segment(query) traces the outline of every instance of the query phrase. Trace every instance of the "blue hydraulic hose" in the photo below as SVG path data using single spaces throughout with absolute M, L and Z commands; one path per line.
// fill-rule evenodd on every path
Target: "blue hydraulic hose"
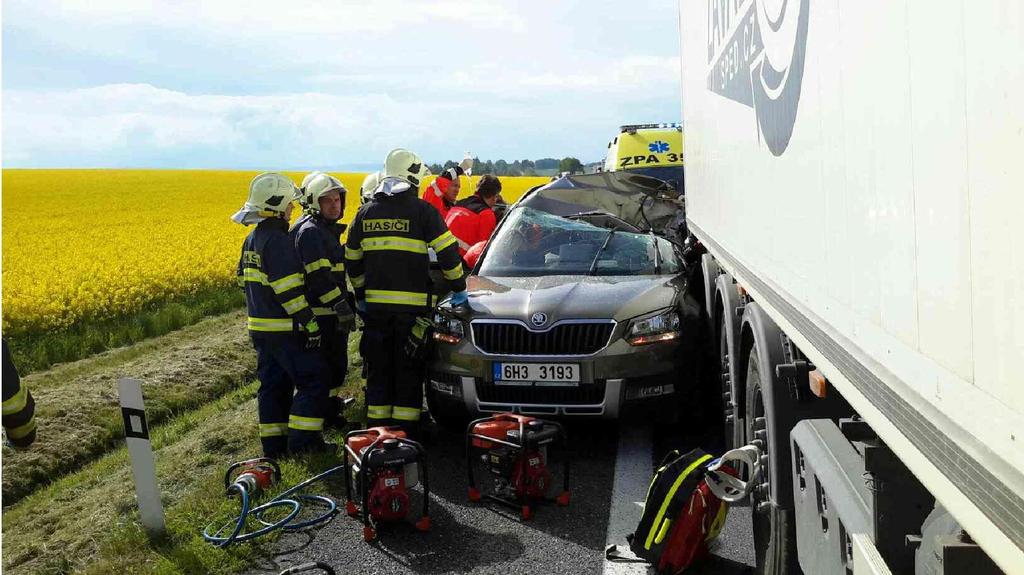
M 226 547 L 232 543 L 248 541 L 264 535 L 278 529 L 292 531 L 316 525 L 332 518 L 337 509 L 337 504 L 327 497 L 319 495 L 298 495 L 292 498 L 291 495 L 310 485 L 344 469 L 345 465 L 340 465 L 323 472 L 294 486 L 278 495 L 266 503 L 251 509 L 248 490 L 243 487 L 234 487 L 233 491 L 239 494 L 241 501 L 241 509 L 239 514 L 211 533 L 212 522 L 202 531 L 205 540 L 219 547 Z M 312 519 L 294 523 L 291 522 L 301 511 L 302 501 L 319 503 L 328 508 L 325 512 Z M 273 508 L 290 506 L 291 510 L 284 518 L 275 522 L 264 521 L 262 514 Z M 250 514 L 265 527 L 252 532 L 242 533 Z M 233 524 L 233 532 L 225 538 L 220 535 Z

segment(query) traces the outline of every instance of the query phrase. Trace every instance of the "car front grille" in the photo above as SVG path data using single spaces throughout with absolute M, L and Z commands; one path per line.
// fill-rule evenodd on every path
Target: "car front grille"
M 606 346 L 613 330 L 614 324 L 610 322 L 566 323 L 557 325 L 545 332 L 534 332 L 517 323 L 496 323 L 474 322 L 472 326 L 474 341 L 477 347 L 485 353 L 515 355 L 587 355 L 595 353 Z
M 477 391 L 479 401 L 494 403 L 523 404 L 576 405 L 594 405 L 603 403 L 605 392 L 605 382 L 601 380 L 591 384 L 581 384 L 577 386 L 569 387 L 525 386 L 512 386 L 496 385 L 492 382 L 478 380 Z

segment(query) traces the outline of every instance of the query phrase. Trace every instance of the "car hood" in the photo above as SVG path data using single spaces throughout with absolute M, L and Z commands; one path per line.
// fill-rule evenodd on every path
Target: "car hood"
M 529 324 L 533 314 L 540 312 L 547 315 L 547 325 L 565 319 L 613 319 L 621 321 L 656 310 L 675 305 L 682 288 L 681 280 L 676 276 L 571 276 L 503 277 L 470 276 L 468 280 L 470 319 L 492 318 L 517 319 Z

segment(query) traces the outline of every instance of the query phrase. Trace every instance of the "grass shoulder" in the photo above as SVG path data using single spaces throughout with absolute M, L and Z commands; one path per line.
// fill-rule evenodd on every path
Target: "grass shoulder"
M 180 414 L 151 430 L 167 526 L 165 538 L 151 540 L 140 527 L 127 450 L 122 446 L 30 495 L 3 512 L 3 572 L 15 574 L 43 573 L 52 574 L 77 573 L 95 574 L 126 573 L 171 575 L 198 573 L 221 574 L 237 573 L 261 559 L 271 560 L 267 544 L 241 544 L 219 550 L 202 539 L 201 530 L 218 517 L 225 521 L 237 511 L 237 501 L 224 498 L 223 473 L 229 463 L 259 454 L 258 427 L 255 394 L 259 384 L 252 381 L 197 409 Z M 283 479 L 266 497 L 338 463 L 335 457 L 289 459 L 282 463 Z M 343 394 L 360 397 L 362 384 L 356 354 Z M 338 485 L 310 489 L 318 493 L 337 493 Z M 348 410 L 352 419 L 361 413 L 361 401 Z M 334 431 L 327 439 L 340 442 L 342 437 Z M 358 337 L 351 338 L 350 357 L 358 342 Z
M 7 506 L 63 474 L 74 470 L 111 449 L 124 435 L 117 391 L 117 380 L 122 377 L 142 379 L 149 420 L 154 425 L 196 408 L 237 388 L 255 376 L 255 357 L 245 331 L 244 311 L 237 311 L 203 320 L 196 324 L 166 335 L 27 376 L 24 380 L 36 399 L 37 441 L 29 451 L 14 453 L 4 447 L 3 500 Z
M 92 321 L 72 326 L 65 330 L 21 332 L 11 331 L 5 334 L 11 347 L 13 358 L 22 375 L 46 369 L 58 363 L 71 362 L 166 334 L 193 324 L 207 317 L 238 309 L 244 306 L 244 295 L 235 285 L 207 289 L 195 294 L 180 296 L 150 305 L 137 313 L 125 316 Z

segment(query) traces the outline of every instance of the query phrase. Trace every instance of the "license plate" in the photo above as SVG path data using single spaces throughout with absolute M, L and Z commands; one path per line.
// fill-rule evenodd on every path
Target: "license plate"
M 495 384 L 518 385 L 577 385 L 580 380 L 579 364 L 512 363 L 493 363 L 493 370 Z

